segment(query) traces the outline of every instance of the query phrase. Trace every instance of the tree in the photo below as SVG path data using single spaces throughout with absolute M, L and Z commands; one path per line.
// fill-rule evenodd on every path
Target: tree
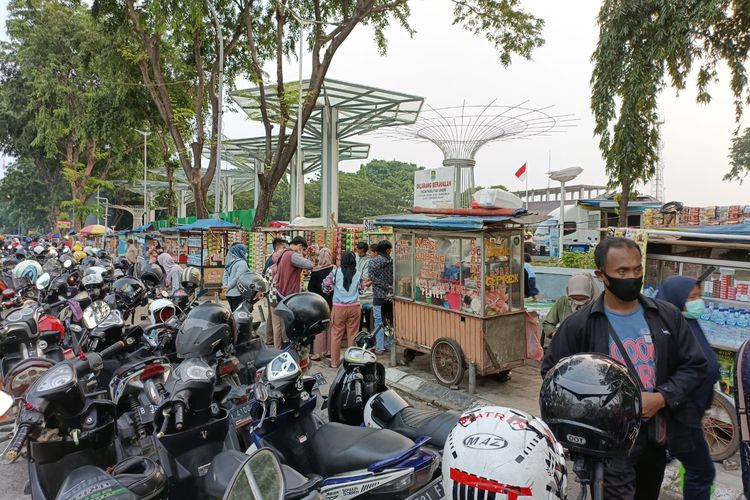
M 231 88 L 240 69 L 247 65 L 244 52 L 238 49 L 249 7 L 229 0 L 210 1 L 220 17 L 221 30 L 216 34 L 204 0 L 188 0 L 180 2 L 169 0 L 156 0 L 144 3 L 133 0 L 95 0 L 92 11 L 110 27 L 123 35 L 119 50 L 139 68 L 143 84 L 174 144 L 179 163 L 186 175 L 195 199 L 195 208 L 199 218 L 208 217 L 207 197 L 217 166 L 218 112 L 219 108 L 218 89 L 220 62 L 223 62 L 227 86 Z M 210 154 L 205 174 L 201 169 L 204 146 L 209 146 Z M 219 38 L 225 40 L 222 61 L 219 56 Z
M 258 111 L 265 130 L 266 148 L 258 176 L 261 192 L 254 225 L 261 226 L 270 213 L 274 191 L 286 172 L 297 146 L 297 127 L 305 127 L 316 104 L 323 83 L 334 56 L 356 26 L 365 25 L 372 29 L 375 43 L 382 55 L 387 49 L 385 30 L 394 21 L 411 33 L 408 0 L 242 0 L 246 15 L 242 18 L 246 28 L 246 40 L 250 58 L 250 79 L 258 85 Z M 499 50 L 501 64 L 509 64 L 513 53 L 528 58 L 534 48 L 542 44 L 541 33 L 543 21 L 532 16 L 519 7 L 517 0 L 452 0 L 454 4 L 454 24 L 459 24 L 472 33 L 483 36 Z M 284 83 L 283 59 L 294 54 L 299 41 L 303 35 L 311 54 L 312 66 L 299 118 L 293 104 L 292 94 L 301 90 Z M 263 72 L 265 62 L 275 62 L 275 73 L 270 76 Z M 305 36 L 300 18 L 314 21 Z
M 50 190 L 44 180 L 38 174 L 39 170 L 32 162 L 22 159 L 10 165 L 0 183 L 0 231 L 8 233 L 16 233 L 21 227 L 24 231 L 47 232 L 55 227 L 55 221 L 50 219 L 49 205 L 51 200 L 59 200 L 69 196 L 69 190 L 65 183 L 59 183 Z
M 92 209 L 87 203 L 89 197 L 99 187 L 112 187 L 105 179 L 113 175 L 127 178 L 137 160 L 131 152 L 137 147 L 137 135 L 131 127 L 147 115 L 146 103 L 137 86 L 122 84 L 132 79 L 125 62 L 112 47 L 109 36 L 80 3 L 73 0 L 15 0 L 9 4 L 7 28 L 10 42 L 3 45 L 0 102 L 0 116 L 10 119 L 10 125 L 1 130 L 4 149 L 36 163 L 41 176 L 49 188 L 64 179 L 70 186 L 71 199 L 60 204 L 73 214 L 75 227 L 80 227 L 82 220 Z
M 686 80 L 698 60 L 697 82 L 699 102 L 710 102 L 707 86 L 717 79 L 716 64 L 722 61 L 728 65 L 731 73 L 730 87 L 734 95 L 737 120 L 742 115 L 743 101 L 747 101 L 748 80 L 744 64 L 750 47 L 750 3 L 730 0 L 604 0 L 598 16 L 599 40 L 592 59 L 595 64 L 591 80 L 592 88 L 591 108 L 595 119 L 595 133 L 600 139 L 599 144 L 609 177 L 609 187 L 620 189 L 619 225 L 626 226 L 628 202 L 637 183 L 646 182 L 653 176 L 658 158 L 657 149 L 659 134 L 657 109 L 659 92 L 665 87 L 667 75 L 672 87 L 679 91 L 685 88 Z
M 729 156 L 731 168 L 729 173 L 724 176 L 724 180 L 738 180 L 741 184 L 750 171 L 750 128 L 747 128 L 741 136 L 734 137 L 732 143 Z

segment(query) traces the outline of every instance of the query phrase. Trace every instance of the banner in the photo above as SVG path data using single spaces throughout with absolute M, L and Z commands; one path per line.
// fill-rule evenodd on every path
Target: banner
M 442 167 L 435 169 L 428 169 L 415 172 L 414 189 L 414 206 L 425 208 L 454 208 L 455 180 L 455 167 Z

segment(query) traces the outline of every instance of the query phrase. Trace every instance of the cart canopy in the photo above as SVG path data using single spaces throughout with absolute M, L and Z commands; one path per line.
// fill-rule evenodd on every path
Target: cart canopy
M 162 229 L 162 232 L 176 232 L 199 231 L 213 229 L 239 229 L 239 226 L 229 222 L 219 219 L 199 219 L 191 223 Z
M 457 230 L 461 231 L 480 230 L 502 227 L 508 225 L 525 225 L 536 224 L 549 218 L 536 214 L 529 214 L 523 209 L 518 209 L 513 216 L 481 216 L 459 215 L 423 214 L 400 214 L 377 216 L 374 222 L 376 226 L 389 226 L 403 228 L 410 228 L 444 230 Z

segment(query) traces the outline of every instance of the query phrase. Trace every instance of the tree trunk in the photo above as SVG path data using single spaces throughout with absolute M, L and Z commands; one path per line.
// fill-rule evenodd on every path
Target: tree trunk
M 623 181 L 621 184 L 622 189 L 621 192 L 621 198 L 619 204 L 619 218 L 618 223 L 619 227 L 627 227 L 627 212 L 629 201 L 630 194 L 631 190 L 631 182 L 627 181 Z
M 253 226 L 255 228 L 262 227 L 266 224 L 269 217 L 272 199 L 274 190 L 269 188 L 269 181 L 265 177 L 259 178 L 260 190 L 260 195 L 256 212 L 254 217 Z
M 85 197 L 83 185 L 77 182 L 71 182 L 71 193 L 73 201 L 78 201 L 82 206 L 85 202 Z M 72 211 L 73 219 L 73 226 L 76 230 L 80 230 L 83 226 L 83 218 L 81 212 L 74 207 Z

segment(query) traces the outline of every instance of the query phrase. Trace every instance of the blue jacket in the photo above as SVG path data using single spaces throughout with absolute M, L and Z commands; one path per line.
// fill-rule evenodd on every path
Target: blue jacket
M 694 400 L 698 407 L 704 411 L 710 407 L 713 395 L 713 389 L 720 376 L 720 366 L 716 355 L 709 343 L 698 321 L 694 319 L 686 319 L 691 331 L 703 350 L 707 363 L 706 375 L 702 383 L 694 393 Z M 670 276 L 661 283 L 656 298 L 673 304 L 682 311 L 692 288 L 697 284 L 696 279 L 682 276 Z

